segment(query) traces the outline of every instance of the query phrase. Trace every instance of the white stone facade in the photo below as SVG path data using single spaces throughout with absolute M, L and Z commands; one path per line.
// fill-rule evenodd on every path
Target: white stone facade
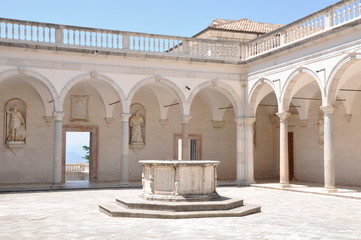
M 232 42 L 194 39 L 176 39 L 170 36 L 143 36 L 156 39 L 144 44 L 144 49 L 136 49 L 140 34 L 118 32 L 113 37 L 122 37 L 122 46 L 118 43 L 98 46 L 75 44 L 66 30 L 71 27 L 46 24 L 56 32 L 51 41 L 40 34 L 35 40 L 17 38 L 17 27 L 0 29 L 0 107 L 0 126 L 6 126 L 6 102 L 16 97 L 26 102 L 26 143 L 20 147 L 13 147 L 6 143 L 5 127 L 0 127 L 0 135 L 3 139 L 0 145 L 0 184 L 41 183 L 61 184 L 63 180 L 64 162 L 64 127 L 97 129 L 96 163 L 91 171 L 92 181 L 118 181 L 124 184 L 141 180 L 141 167 L 137 161 L 144 159 L 176 159 L 179 152 L 177 138 L 182 138 L 183 159 L 191 159 L 192 138 L 197 139 L 197 154 L 201 159 L 219 160 L 218 180 L 235 181 L 240 184 L 250 184 L 256 179 L 278 179 L 287 187 L 290 178 L 300 181 L 321 182 L 332 191 L 336 184 L 361 185 L 360 142 L 361 137 L 360 126 L 361 118 L 360 103 L 361 28 L 358 5 L 360 1 L 346 1 L 334 6 L 333 12 L 349 9 L 350 16 L 343 19 L 333 16 L 333 25 L 324 20 L 321 32 L 304 31 L 301 36 L 291 38 L 290 29 L 299 30 L 298 22 L 287 25 L 279 30 L 247 42 L 237 43 Z M 129 145 L 129 119 L 131 104 L 141 104 L 145 110 L 144 146 L 136 148 Z M 72 120 L 71 115 L 71 95 L 88 96 L 87 119 Z M 172 47 L 162 52 L 155 42 L 164 40 Z M 308 17 L 313 21 L 313 17 L 328 16 L 329 8 Z M 4 23 L 15 24 L 38 24 L 5 19 L 1 19 Z M 75 41 L 83 41 L 74 36 Z

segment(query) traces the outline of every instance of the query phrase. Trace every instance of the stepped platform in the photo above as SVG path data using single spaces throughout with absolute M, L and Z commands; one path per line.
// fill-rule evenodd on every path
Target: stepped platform
M 230 198 L 222 196 L 217 199 L 206 201 L 183 201 L 185 202 L 175 201 L 147 200 L 140 197 L 142 190 L 136 191 L 130 195 L 122 196 L 116 199 L 113 203 L 103 204 L 99 205 L 99 210 L 108 215 L 114 217 L 154 218 L 172 219 L 191 218 L 223 217 L 240 217 L 260 212 L 262 207 L 255 205 L 244 204 L 243 199 Z

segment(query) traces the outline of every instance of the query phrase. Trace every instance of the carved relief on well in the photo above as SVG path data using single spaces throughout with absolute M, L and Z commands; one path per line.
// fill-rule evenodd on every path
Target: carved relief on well
M 8 100 L 4 107 L 5 117 L 5 143 L 8 144 L 14 143 L 18 144 L 25 143 L 26 137 L 26 103 L 21 99 L 15 98 Z
M 71 110 L 70 121 L 83 121 L 87 122 L 89 121 L 88 112 L 89 96 L 87 95 L 72 95 L 70 96 L 71 104 Z
M 130 109 L 131 115 L 131 116 L 129 120 L 129 141 L 130 145 L 134 147 L 139 146 L 144 146 L 145 142 L 145 109 L 143 105 L 136 103 L 137 104 L 132 104 Z

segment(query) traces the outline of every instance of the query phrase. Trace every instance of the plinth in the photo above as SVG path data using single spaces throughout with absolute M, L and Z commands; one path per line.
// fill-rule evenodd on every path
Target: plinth
M 138 162 L 143 166 L 142 179 L 143 192 L 140 196 L 148 200 L 188 201 L 193 201 L 210 200 L 218 198 L 220 197 L 216 191 L 217 181 L 217 173 L 216 168 L 220 161 L 208 161 L 210 160 L 198 161 L 172 160 L 143 160 Z

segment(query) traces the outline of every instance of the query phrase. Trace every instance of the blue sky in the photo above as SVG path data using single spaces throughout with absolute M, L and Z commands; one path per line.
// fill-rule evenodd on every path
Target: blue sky
M 52 23 L 119 30 L 190 37 L 207 27 L 214 18 L 221 18 L 234 20 L 238 19 L 247 18 L 254 21 L 284 24 L 289 23 L 337 2 L 337 0 L 185 0 L 181 1 L 163 0 L 66 0 L 59 1 L 43 0 L 14 0 L 8 1 L 2 0 L 0 6 L 0 17 Z

